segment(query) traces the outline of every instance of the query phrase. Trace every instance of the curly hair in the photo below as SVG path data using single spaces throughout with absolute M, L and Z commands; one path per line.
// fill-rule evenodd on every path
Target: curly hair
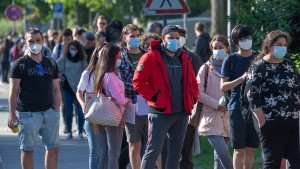
M 145 34 L 141 36 L 141 46 L 143 46 L 144 47 L 146 42 L 149 38 L 153 38 L 155 40 L 159 40 L 162 38 L 160 36 L 155 33 L 147 33 L 149 34 Z
M 274 30 L 267 34 L 266 38 L 263 40 L 262 49 L 261 47 L 261 52 L 256 59 L 256 60 L 260 60 L 262 58 L 266 55 L 270 53 L 270 49 L 279 38 L 285 38 L 287 42 L 287 47 L 288 47 L 291 41 L 291 35 L 290 37 L 289 33 L 279 30 Z

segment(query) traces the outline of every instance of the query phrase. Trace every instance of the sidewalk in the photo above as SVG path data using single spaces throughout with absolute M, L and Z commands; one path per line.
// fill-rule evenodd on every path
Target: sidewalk
M 11 130 L 7 127 L 8 111 L 8 104 L 9 84 L 7 84 L 0 82 L 0 169 L 21 169 L 20 160 L 19 140 L 17 134 L 13 134 Z M 89 154 L 88 143 L 86 137 L 82 140 L 77 139 L 76 134 L 73 134 L 73 140 L 66 140 L 66 136 L 62 133 L 63 129 L 63 123 L 61 117 L 60 124 L 60 148 L 58 164 L 58 169 L 88 169 L 88 158 Z M 40 169 L 44 168 L 44 156 L 45 150 L 42 143 L 38 137 L 37 142 L 37 146 L 34 153 L 34 165 L 36 169 Z M 76 133 L 77 128 L 75 118 L 73 121 L 73 133 Z

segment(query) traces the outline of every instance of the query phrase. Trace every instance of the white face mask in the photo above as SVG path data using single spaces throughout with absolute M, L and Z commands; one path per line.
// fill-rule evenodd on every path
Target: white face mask
M 117 59 L 115 66 L 116 69 L 120 67 L 121 63 L 121 59 Z
M 247 50 L 251 49 L 252 45 L 252 38 L 251 40 L 247 40 L 243 42 L 241 41 L 239 41 L 239 47 L 242 49 Z
M 69 50 L 70 54 L 72 57 L 76 56 L 77 52 L 77 50 L 71 49 L 73 50 Z
M 180 48 L 184 47 L 186 44 L 186 38 L 182 36 L 180 36 L 180 41 L 179 39 L 180 43 Z
M 30 48 L 30 52 L 36 55 L 40 53 L 42 49 L 42 45 L 40 44 L 32 44 L 28 47 Z

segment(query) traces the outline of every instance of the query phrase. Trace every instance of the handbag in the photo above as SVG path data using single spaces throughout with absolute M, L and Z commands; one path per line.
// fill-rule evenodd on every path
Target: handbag
M 87 108 L 84 110 L 87 110 L 87 113 L 85 115 L 85 119 L 90 122 L 95 124 L 99 124 L 105 126 L 119 126 L 120 122 L 122 118 L 123 114 L 121 107 L 114 101 L 112 100 L 115 100 L 108 97 L 107 97 L 103 94 L 101 88 L 98 94 L 90 94 L 91 100 L 90 106 L 86 104 Z
M 201 112 L 203 107 L 203 103 L 199 101 L 198 100 L 196 104 L 195 104 L 193 109 L 192 110 L 191 115 L 189 119 L 188 124 L 194 126 L 196 129 L 199 125 Z M 209 68 L 209 64 L 208 66 L 205 62 L 204 66 L 205 70 L 204 87 L 204 93 L 206 93 L 207 83 L 208 74 Z

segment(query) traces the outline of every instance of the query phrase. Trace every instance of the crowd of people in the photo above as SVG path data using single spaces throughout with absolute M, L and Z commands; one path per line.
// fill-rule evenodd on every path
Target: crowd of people
M 65 139 L 74 139 L 72 125 L 75 115 L 77 126 L 77 139 L 83 140 L 87 136 L 89 149 L 89 169 L 124 169 L 129 166 L 133 169 L 151 169 L 155 168 L 168 169 L 193 169 L 192 152 L 195 133 L 207 138 L 214 150 L 214 169 L 252 169 L 254 161 L 254 149 L 261 145 L 264 156 L 264 169 L 279 169 L 283 158 L 287 159 L 292 169 L 300 169 L 299 134 L 300 95 L 300 75 L 295 65 L 285 57 L 291 36 L 286 32 L 275 30 L 267 34 L 260 52 L 252 51 L 252 29 L 246 25 L 238 25 L 233 28 L 231 36 L 234 45 L 238 48 L 238 52 L 231 52 L 228 38 L 222 35 L 217 35 L 211 38 L 205 31 L 205 24 L 199 22 L 195 24 L 196 40 L 194 50 L 189 50 L 186 46 L 186 29 L 179 25 L 168 25 L 164 27 L 156 22 L 151 25 L 149 34 L 134 24 L 123 25 L 122 21 L 114 20 L 109 25 L 106 16 L 98 16 L 97 21 L 97 31 L 88 31 L 80 27 L 67 28 L 60 32 L 51 30 L 44 34 L 38 29 L 30 27 L 23 37 L 13 33 L 6 36 L 4 41 L 0 41 L 0 52 L 2 67 L 2 82 L 10 83 L 8 127 L 12 127 L 17 122 L 20 127 L 19 133 L 22 168 L 33 168 L 33 154 L 37 136 L 41 137 L 46 149 L 45 168 L 56 169 L 59 150 L 59 118 L 63 117 Z M 131 113 L 132 122 L 123 118 L 118 126 L 106 126 L 85 120 L 85 114 L 90 110 L 89 99 L 100 91 L 121 107 L 124 117 Z M 249 113 L 241 110 L 241 84 L 246 83 L 246 89 Z M 234 150 L 232 156 L 228 149 L 230 143 Z

